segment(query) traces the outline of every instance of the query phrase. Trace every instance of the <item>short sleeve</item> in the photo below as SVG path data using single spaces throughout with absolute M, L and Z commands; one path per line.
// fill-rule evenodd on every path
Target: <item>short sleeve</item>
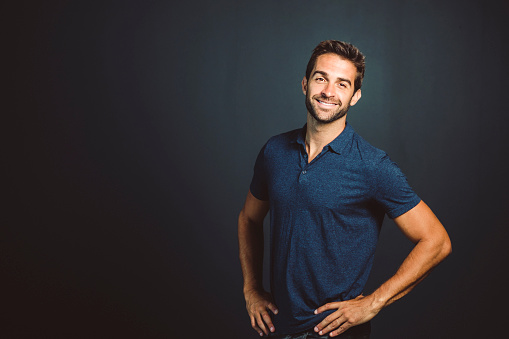
M 376 185 L 375 196 L 376 201 L 381 204 L 388 216 L 393 219 L 405 213 L 417 205 L 421 200 L 409 185 L 407 179 L 398 166 L 386 154 L 375 168 L 374 172 Z
M 265 162 L 265 150 L 268 145 L 264 145 L 260 151 L 255 162 L 254 171 L 250 187 L 251 194 L 257 199 L 265 201 L 269 200 L 268 192 L 267 177 Z

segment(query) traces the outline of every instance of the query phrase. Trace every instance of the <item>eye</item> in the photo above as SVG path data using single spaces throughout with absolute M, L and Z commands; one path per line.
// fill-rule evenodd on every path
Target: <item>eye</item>
M 346 88 L 347 87 L 345 83 L 339 83 L 339 85 L 338 86 L 342 88 Z
M 316 80 L 318 82 L 323 82 L 326 80 L 322 77 L 317 77 Z

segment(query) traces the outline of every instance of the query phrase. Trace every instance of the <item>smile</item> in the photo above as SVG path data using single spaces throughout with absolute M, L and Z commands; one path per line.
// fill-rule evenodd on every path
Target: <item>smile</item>
M 316 99 L 320 104 L 328 106 L 334 106 L 339 104 L 336 103 L 332 103 L 326 102 Z

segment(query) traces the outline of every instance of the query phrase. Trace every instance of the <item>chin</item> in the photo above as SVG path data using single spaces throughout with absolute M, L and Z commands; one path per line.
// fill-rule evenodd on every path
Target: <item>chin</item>
M 318 122 L 322 124 L 328 124 L 336 121 L 342 118 L 346 115 L 346 112 L 342 112 L 342 111 L 327 115 L 328 116 L 321 116 L 316 113 L 316 111 L 312 111 L 314 112 L 310 112 L 311 116 Z

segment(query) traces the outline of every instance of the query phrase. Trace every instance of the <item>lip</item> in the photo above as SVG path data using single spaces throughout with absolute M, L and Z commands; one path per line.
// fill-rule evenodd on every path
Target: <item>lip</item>
M 333 102 L 329 102 L 317 99 L 315 99 L 321 106 L 330 108 L 338 105 L 338 103 Z

